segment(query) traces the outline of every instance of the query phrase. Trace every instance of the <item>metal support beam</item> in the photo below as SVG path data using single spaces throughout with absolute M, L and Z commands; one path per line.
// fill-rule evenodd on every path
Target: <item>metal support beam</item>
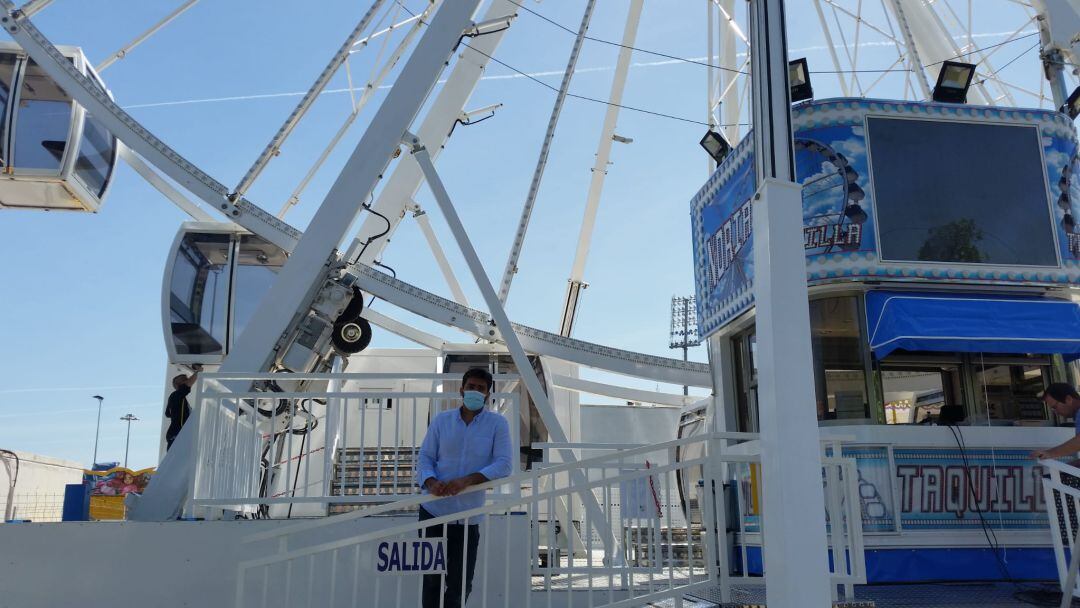
M 125 58 L 129 52 L 144 42 L 198 2 L 198 0 L 186 0 L 183 4 L 119 50 L 111 55 L 97 66 L 95 66 L 95 70 L 100 73 L 117 61 Z
M 763 552 L 767 604 L 772 608 L 827 608 L 832 600 L 827 552 L 821 453 L 815 407 L 805 257 L 803 248 L 801 186 L 795 183 L 784 0 L 750 0 L 753 127 L 756 173 L 759 189 L 753 200 L 753 286 L 756 308 L 758 385 L 765 536 Z
M 282 145 L 349 55 L 352 48 L 370 24 L 379 8 L 384 4 L 385 0 L 374 0 L 371 6 L 341 46 L 277 132 L 261 153 L 233 191 L 232 195 L 241 196 L 245 194 L 272 158 L 278 154 Z
M 179 208 L 186 213 L 196 221 L 213 222 L 219 221 L 186 197 L 170 183 L 158 174 L 135 153 L 122 142 L 118 142 L 119 150 L 119 156 L 146 181 Z
M 896 20 L 907 51 L 906 56 L 906 62 L 909 70 L 913 73 L 918 84 L 924 95 L 924 100 L 930 100 L 932 96 L 932 91 L 928 81 L 918 49 L 915 42 L 907 16 L 900 0 L 890 0 L 890 5 L 893 9 Z
M 362 202 L 369 197 L 399 148 L 402 137 L 417 115 L 445 67 L 463 32 L 470 25 L 480 0 L 456 0 L 442 4 L 376 114 L 291 255 L 221 367 L 221 372 L 253 372 L 265 370 L 274 356 L 277 345 L 297 315 L 302 314 L 324 277 L 327 264 L 336 259 L 336 250 L 360 212 Z
M 344 122 L 304 177 L 284 203 L 276 216 L 283 219 L 285 214 L 300 201 L 300 196 L 340 142 L 359 115 L 362 110 L 368 103 L 424 26 L 423 20 L 436 5 L 430 4 L 425 11 L 415 17 L 419 20 L 402 38 L 388 59 L 374 77 L 366 83 L 359 100 L 354 100 L 351 111 Z M 378 33 L 368 37 L 373 39 Z
M 433 159 L 441 152 L 488 62 L 507 30 L 502 30 L 473 39 L 468 47 L 461 48 L 458 60 L 446 79 L 446 83 L 439 92 L 416 133 L 426 144 Z M 373 212 L 366 215 L 346 255 L 346 259 L 369 265 L 381 256 L 406 211 L 406 206 L 413 201 L 423 179 L 420 169 L 411 158 L 402 158 L 397 164 L 372 205 Z M 514 16 L 515 4 L 509 0 L 493 0 L 484 15 L 485 21 L 498 17 L 506 17 L 508 25 Z
M 608 105 L 602 127 L 582 221 L 560 324 L 560 335 L 571 336 L 583 282 L 585 267 L 610 157 L 616 125 L 627 78 L 634 43 L 641 15 L 644 0 L 631 0 L 615 70 Z
M 464 306 L 469 306 L 468 301 L 439 241 L 432 228 L 427 213 L 414 203 L 413 216 L 421 230 L 451 292 L 455 301 Z
M 500 302 L 506 302 L 513 279 L 518 270 L 517 266 L 532 213 L 546 166 L 554 134 L 569 87 L 574 74 L 582 45 L 590 23 L 596 0 L 588 0 L 584 13 L 552 111 L 529 189 L 500 284 L 499 293 Z
M 563 444 L 568 443 L 568 439 L 541 383 L 487 275 L 482 263 L 446 190 L 427 151 L 417 137 L 413 136 L 407 140 L 413 147 L 413 155 L 420 167 L 483 297 L 497 329 L 548 432 L 550 441 Z M 591 521 L 596 527 L 605 549 L 605 562 L 611 563 L 622 558 L 617 553 L 618 545 L 605 515 L 592 491 L 584 491 L 579 495 Z M 580 469 L 571 471 L 570 475 L 574 482 L 584 485 L 586 481 L 584 473 Z M 558 451 L 566 463 L 577 460 L 572 449 L 562 449 Z

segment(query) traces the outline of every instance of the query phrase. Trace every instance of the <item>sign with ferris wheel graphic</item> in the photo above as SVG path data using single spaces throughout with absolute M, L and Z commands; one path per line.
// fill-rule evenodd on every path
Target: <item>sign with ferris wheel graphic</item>
M 808 284 L 868 281 L 1036 285 L 1041 286 L 1080 285 L 1080 174 L 1080 151 L 1074 124 L 1061 112 L 954 104 L 844 98 L 804 103 L 792 109 L 796 178 L 803 187 L 803 244 L 806 254 Z M 753 195 L 755 188 L 751 140 L 745 136 L 692 199 L 691 217 L 700 336 L 709 336 L 753 307 Z
M 753 302 L 752 289 L 753 273 L 752 196 L 755 190 L 753 154 L 746 138 L 694 200 L 692 218 L 698 286 L 699 318 L 703 320 L 702 335 L 706 335 L 749 309 Z M 795 140 L 796 178 L 803 186 L 804 247 L 808 258 L 875 251 L 872 212 L 867 200 L 869 188 L 865 137 L 862 125 L 830 125 L 798 131 Z

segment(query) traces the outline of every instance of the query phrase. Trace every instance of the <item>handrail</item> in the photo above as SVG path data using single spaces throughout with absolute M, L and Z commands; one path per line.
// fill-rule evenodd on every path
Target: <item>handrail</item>
M 255 567 L 283 561 L 381 538 L 388 538 L 417 528 L 415 521 L 410 523 L 376 530 L 345 538 L 328 541 L 307 547 L 242 562 L 241 568 Z M 502 500 L 470 509 L 431 518 L 424 521 L 425 526 L 435 526 L 484 514 L 502 507 L 518 505 L 546 500 L 569 494 L 590 490 L 595 486 L 600 486 L 612 480 L 605 478 L 590 481 L 583 487 L 569 487 L 540 492 L 528 497 L 518 498 L 503 498 Z M 689 467 L 704 464 L 708 458 L 703 457 L 679 463 L 673 463 L 614 476 L 619 479 L 631 480 L 669 472 L 681 467 Z M 434 496 L 423 496 L 422 498 L 398 501 L 399 508 L 405 503 L 420 504 L 442 498 Z M 342 515 L 336 518 L 327 518 L 318 522 L 324 525 L 342 523 Z M 283 528 L 268 536 L 264 532 L 262 540 L 286 536 Z M 744 461 L 745 457 L 738 455 L 729 455 L 724 458 L 733 461 Z M 375 515 L 369 511 L 363 511 L 365 516 Z M 246 539 L 241 542 L 252 542 Z M 548 475 L 546 469 L 543 474 Z
M 420 505 L 441 498 L 436 496 L 420 495 L 420 496 L 383 504 L 372 508 L 282 527 L 275 530 L 255 534 L 243 539 L 242 543 L 247 543 L 274 538 L 328 525 L 335 524 L 368 517 L 408 507 Z M 676 447 L 686 444 L 726 438 L 731 433 L 720 432 L 699 436 L 682 438 L 623 451 L 613 454 L 605 454 L 568 463 L 557 464 L 543 470 L 543 475 L 549 475 L 587 467 L 596 464 Z M 534 479 L 538 473 L 529 471 L 472 486 L 460 494 L 483 491 L 495 488 L 501 485 L 518 483 Z M 746 462 L 755 462 L 753 455 L 739 455 L 733 454 L 729 456 L 733 461 Z

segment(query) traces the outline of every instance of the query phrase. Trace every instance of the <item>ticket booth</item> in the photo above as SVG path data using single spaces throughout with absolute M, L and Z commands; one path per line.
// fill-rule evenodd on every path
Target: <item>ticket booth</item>
M 1080 193 L 1073 181 L 1077 168 L 1077 134 L 1067 115 L 1049 111 L 863 99 L 809 101 L 793 108 L 796 175 L 803 188 L 804 243 L 815 384 L 814 406 L 821 435 L 853 438 L 844 452 L 857 460 L 869 582 L 1003 579 L 997 556 L 1004 547 L 1009 553 L 1008 578 L 1047 579 L 1055 574 L 1040 467 L 1028 455 L 1031 449 L 1059 444 L 1073 433 L 1072 421 L 1058 418 L 1037 395 L 1050 382 L 1077 382 L 1071 361 L 1080 356 L 1080 238 L 1074 220 L 1080 210 Z M 717 425 L 728 430 L 757 431 L 757 384 L 753 289 L 753 150 L 749 137 L 734 148 L 694 198 L 691 209 L 700 333 L 729 343 L 732 357 L 720 363 L 732 389 L 718 396 Z M 738 517 L 753 518 L 750 496 L 743 495 Z M 760 535 L 744 534 L 737 542 L 760 546 Z M 732 485 L 746 488 L 751 480 L 739 479 Z M 704 425 L 685 423 L 684 433 Z

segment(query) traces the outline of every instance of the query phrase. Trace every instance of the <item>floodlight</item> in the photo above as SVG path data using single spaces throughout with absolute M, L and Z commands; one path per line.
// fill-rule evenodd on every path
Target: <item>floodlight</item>
M 1059 109 L 1066 113 L 1070 118 L 1075 119 L 1080 113 L 1080 86 L 1071 93 L 1063 107 Z
M 809 75 L 807 60 L 804 58 L 794 60 L 789 61 L 789 82 L 791 102 L 793 103 L 814 98 Z
M 966 103 L 967 92 L 975 72 L 975 65 L 961 62 L 943 61 L 933 92 L 932 97 L 933 101 L 948 103 Z
M 719 165 L 730 151 L 732 147 L 722 135 L 715 131 L 709 130 L 702 138 L 699 143 L 714 160 Z

